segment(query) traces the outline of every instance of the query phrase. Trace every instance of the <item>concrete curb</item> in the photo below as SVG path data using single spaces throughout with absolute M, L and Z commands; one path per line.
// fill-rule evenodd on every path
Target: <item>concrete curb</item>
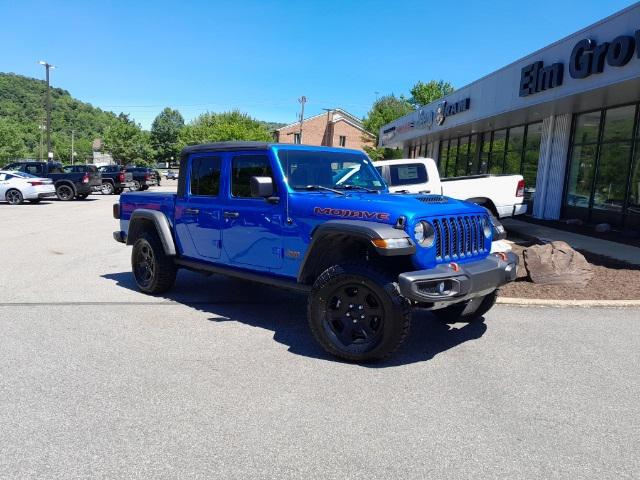
M 581 307 L 585 308 L 592 307 L 640 307 L 640 300 L 570 300 L 548 299 L 515 298 L 511 297 L 498 297 L 496 303 L 506 305 L 533 306 L 573 307 Z

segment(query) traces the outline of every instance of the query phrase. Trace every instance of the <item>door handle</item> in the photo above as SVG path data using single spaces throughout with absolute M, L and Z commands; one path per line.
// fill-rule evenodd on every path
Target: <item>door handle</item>
M 199 214 L 200 210 L 195 208 L 185 208 L 184 211 L 185 215 L 186 214 L 196 215 Z
M 223 214 L 225 218 L 234 219 L 240 218 L 238 217 L 240 216 L 239 212 L 237 212 L 225 211 Z

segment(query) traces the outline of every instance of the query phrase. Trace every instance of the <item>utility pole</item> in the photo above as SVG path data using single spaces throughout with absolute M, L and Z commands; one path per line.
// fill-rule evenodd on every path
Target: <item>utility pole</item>
M 40 141 L 39 160 L 42 161 L 43 159 L 43 139 L 45 126 L 42 120 L 39 125 L 40 135 Z
M 44 61 L 38 62 L 45 67 L 46 73 L 46 82 L 47 86 L 46 99 L 47 121 L 46 132 L 47 130 L 47 144 L 48 160 L 51 160 L 53 157 L 53 153 L 51 147 L 51 106 L 50 83 L 50 69 L 55 68 L 55 66 Z
M 71 130 L 71 163 L 73 166 L 74 162 L 74 138 L 75 130 Z
M 299 134 L 300 143 L 302 144 L 303 143 L 302 139 L 303 129 L 304 109 L 306 101 L 307 103 L 307 98 L 304 96 L 298 99 L 298 100 L 301 105 L 300 121 Z

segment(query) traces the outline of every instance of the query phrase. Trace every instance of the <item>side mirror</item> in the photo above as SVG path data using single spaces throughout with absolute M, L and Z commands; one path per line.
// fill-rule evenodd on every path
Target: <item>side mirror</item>
M 273 196 L 274 191 L 272 177 L 262 177 L 254 176 L 250 178 L 250 188 L 251 196 L 261 198 L 268 198 Z

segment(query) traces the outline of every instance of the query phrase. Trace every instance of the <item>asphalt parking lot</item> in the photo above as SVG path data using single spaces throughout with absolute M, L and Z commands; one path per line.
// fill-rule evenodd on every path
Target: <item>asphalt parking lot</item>
M 481 324 L 443 326 L 424 313 L 416 313 L 410 339 L 390 362 L 365 367 L 333 361 L 315 344 L 306 326 L 303 296 L 241 281 L 180 271 L 176 289 L 166 298 L 147 297 L 135 291 L 129 265 L 130 249 L 111 239 L 117 225 L 110 210 L 117 197 L 97 195 L 81 201 L 15 206 L 0 204 L 1 245 L 0 254 L 0 478 L 321 478 L 325 479 L 456 478 L 640 478 L 640 310 L 495 307 Z

